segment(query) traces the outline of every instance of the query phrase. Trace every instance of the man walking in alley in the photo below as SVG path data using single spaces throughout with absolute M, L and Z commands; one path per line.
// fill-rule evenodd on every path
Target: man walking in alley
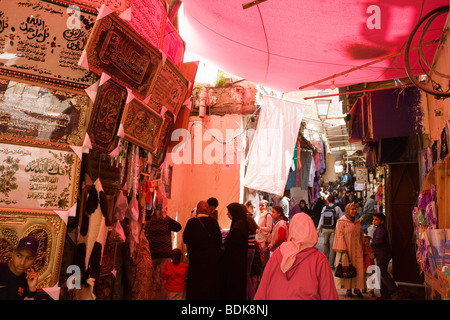
M 339 206 L 335 205 L 335 196 L 331 194 L 328 198 L 329 204 L 323 208 L 317 229 L 318 233 L 323 232 L 324 250 L 324 254 L 327 258 L 330 264 L 331 268 L 335 269 L 335 261 L 336 253 L 332 250 L 334 241 L 336 225 L 338 219 L 343 215 L 342 211 Z

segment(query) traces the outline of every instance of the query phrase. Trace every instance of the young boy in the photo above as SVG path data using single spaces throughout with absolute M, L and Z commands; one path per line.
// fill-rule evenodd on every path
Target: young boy
M 36 260 L 39 248 L 39 241 L 32 237 L 25 237 L 20 240 L 17 246 L 13 251 L 11 261 L 8 263 L 0 263 L 0 300 L 13 300 L 36 299 L 36 288 L 38 280 L 38 275 L 31 267 Z
M 162 272 L 162 278 L 166 281 L 165 288 L 167 291 L 167 300 L 185 300 L 186 281 L 185 281 L 187 274 L 188 268 L 187 264 L 181 262 L 182 253 L 180 249 L 176 248 L 172 250 L 172 262 L 170 262 Z
M 388 299 L 399 300 L 399 290 L 395 282 L 391 276 L 388 271 L 388 265 L 391 258 L 391 252 L 389 238 L 388 233 L 384 225 L 385 221 L 385 217 L 383 213 L 375 213 L 373 219 L 373 224 L 376 228 L 373 235 L 373 238 L 371 242 L 377 265 L 380 269 L 381 277 L 381 299 L 390 300 Z

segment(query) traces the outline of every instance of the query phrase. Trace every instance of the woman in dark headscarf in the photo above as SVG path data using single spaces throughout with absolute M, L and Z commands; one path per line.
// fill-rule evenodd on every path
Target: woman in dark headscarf
M 222 235 L 217 221 L 213 218 L 209 217 L 208 205 L 205 200 L 198 203 L 196 212 L 197 216 L 188 220 L 183 233 L 183 240 L 187 247 L 189 261 L 188 274 L 186 282 L 186 300 L 219 300 L 221 297 L 220 283 L 221 279 L 220 275 Z
M 223 277 L 224 275 L 223 289 L 224 299 L 235 300 L 246 300 L 246 286 L 247 252 L 249 229 L 246 216 L 246 213 L 240 203 L 232 203 L 227 206 L 228 212 L 228 217 L 232 220 L 229 233 L 224 242 L 224 266 Z

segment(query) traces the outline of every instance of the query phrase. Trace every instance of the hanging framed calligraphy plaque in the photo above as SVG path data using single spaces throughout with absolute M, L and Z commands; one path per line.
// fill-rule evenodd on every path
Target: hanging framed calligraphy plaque
M 0 143 L 0 207 L 28 209 L 59 210 L 68 210 L 76 203 L 81 162 L 76 154 L 71 151 L 67 151 L 18 145 Z
M 189 83 L 183 75 L 171 61 L 167 59 L 157 79 L 156 83 L 149 100 L 149 105 L 159 113 L 164 105 L 172 114 L 177 115 L 181 107 L 185 100 L 188 91 Z
M 152 165 L 159 168 L 164 161 L 167 151 L 170 140 L 171 135 L 174 124 L 174 116 L 170 112 L 166 111 L 164 115 L 164 120 L 158 140 L 157 149 L 152 155 Z
M 185 50 L 185 42 L 181 37 L 178 31 L 170 21 L 166 22 L 164 36 L 163 41 L 162 50 L 178 69 L 178 70 L 182 70 L 183 63 Z
M 43 83 L 75 88 L 83 89 L 94 83 L 97 77 L 92 73 L 77 65 L 95 22 L 97 13 L 95 10 L 79 6 L 75 6 L 63 1 L 37 0 L 24 0 L 18 1 L 0 0 L 0 74 L 11 76 L 21 79 L 26 79 Z
M 11 254 L 20 239 L 27 236 L 31 236 L 39 240 L 40 244 L 38 257 L 31 267 L 39 274 L 37 288 L 49 287 L 53 287 L 58 284 L 66 230 L 66 224 L 60 217 L 53 212 L 37 212 L 33 211 L 9 210 L 1 208 L 0 211 L 0 262 L 7 262 L 11 259 Z
M 136 99 L 134 99 L 127 104 L 122 118 L 122 122 L 124 130 L 124 138 L 129 141 L 149 151 L 153 151 L 156 149 L 159 135 L 163 121 L 160 115 L 155 112 L 147 105 Z
M 124 21 L 115 13 L 111 13 L 96 22 L 86 47 L 87 59 L 89 69 L 99 75 L 104 72 L 121 85 L 133 90 L 134 94 L 140 98 L 145 99 L 150 93 L 153 88 L 156 78 L 160 71 L 162 62 L 162 53 L 141 37 Z
M 35 142 L 52 147 L 51 145 L 82 146 L 88 121 L 88 116 L 92 103 L 86 94 L 68 92 L 60 89 L 33 85 L 0 78 L 0 142 L 10 142 L 14 140 L 30 141 L 31 145 Z
M 126 100 L 127 96 L 127 90 L 111 79 L 101 85 L 97 93 L 89 126 L 87 131 L 93 148 L 109 154 L 117 147 L 118 139 L 117 134 Z
M 133 0 L 131 6 L 131 19 L 130 24 L 136 32 L 155 47 L 161 50 L 167 18 L 166 0 Z

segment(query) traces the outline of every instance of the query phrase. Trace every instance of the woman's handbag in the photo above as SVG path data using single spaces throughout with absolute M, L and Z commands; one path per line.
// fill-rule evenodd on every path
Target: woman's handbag
M 350 260 L 350 257 L 348 256 L 349 265 L 347 266 L 343 266 L 341 262 L 342 260 L 342 253 L 341 255 L 338 267 L 336 267 L 335 276 L 339 278 L 348 279 L 355 278 L 357 273 L 356 270 L 356 269 L 352 264 Z

